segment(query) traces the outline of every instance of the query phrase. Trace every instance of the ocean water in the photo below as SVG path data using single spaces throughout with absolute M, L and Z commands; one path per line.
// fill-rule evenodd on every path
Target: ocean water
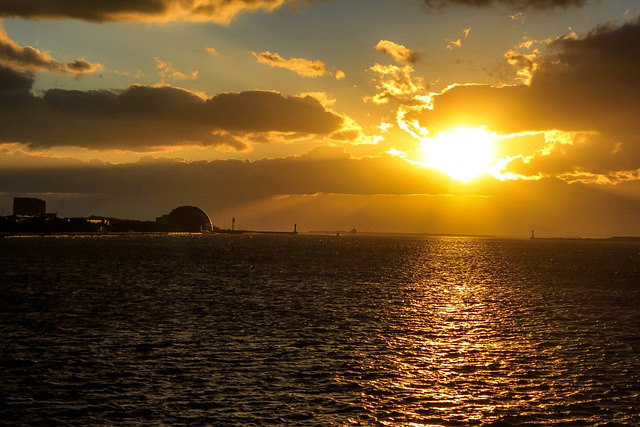
M 274 235 L 170 235 L 158 236 L 29 237 L 0 239 L 0 426 L 195 425 L 228 426 L 275 425 L 310 426 L 640 426 L 640 243 L 599 241 L 508 240 L 490 238 Z

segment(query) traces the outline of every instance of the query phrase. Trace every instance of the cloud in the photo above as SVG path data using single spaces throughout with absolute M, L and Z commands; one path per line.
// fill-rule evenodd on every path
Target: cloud
M 534 72 L 539 68 L 539 63 L 538 58 L 540 54 L 540 50 L 536 47 L 535 49 L 533 45 L 539 43 L 525 37 L 523 41 L 519 43 L 513 48 L 507 51 L 504 55 L 504 57 L 508 64 L 516 70 L 515 73 L 516 79 L 525 84 L 530 85 Z
M 557 176 L 568 181 L 580 181 L 594 183 L 616 183 L 631 178 L 635 180 L 640 179 L 640 138 L 636 135 L 629 135 L 603 134 L 591 132 L 580 132 L 567 134 L 551 132 L 547 136 L 545 145 L 529 155 L 517 156 L 508 164 L 508 170 L 513 173 L 528 176 Z
M 511 9 L 520 10 L 528 9 L 539 10 L 574 7 L 581 6 L 587 3 L 588 0 L 423 0 L 427 7 L 437 9 L 458 5 L 461 6 L 486 7 L 498 4 L 507 7 Z
M 205 47 L 205 52 L 211 56 L 212 56 L 216 57 L 220 55 L 220 54 L 217 49 L 216 49 L 212 47 L 207 47 L 206 49 Z
M 635 52 L 640 41 L 640 20 L 617 27 L 607 26 L 598 28 L 583 37 L 560 37 L 549 44 L 547 53 L 531 59 L 536 61 L 530 85 L 494 87 L 479 85 L 463 85 L 455 86 L 434 97 L 434 110 L 430 114 L 433 125 L 443 121 L 462 120 L 483 123 L 505 132 L 554 129 L 570 131 L 590 130 L 608 132 L 623 130 L 638 131 L 640 127 L 636 114 L 640 105 L 640 84 L 637 71 L 640 67 L 640 58 Z
M 294 72 L 302 77 L 315 78 L 327 75 L 335 75 L 332 72 L 326 69 L 326 64 L 320 60 L 309 60 L 301 58 L 294 58 L 286 59 L 277 53 L 266 51 L 261 53 L 252 52 L 253 56 L 256 57 L 258 62 L 272 67 L 283 68 Z M 336 79 L 340 80 L 345 78 L 345 73 L 339 70 L 335 73 Z
M 549 46 L 550 54 L 540 59 L 538 68 L 534 73 L 531 84 L 532 90 L 544 97 L 550 97 L 554 94 L 569 97 L 563 105 L 582 112 L 591 119 L 597 119 L 599 128 L 614 131 L 618 129 L 640 126 L 636 116 L 640 102 L 640 83 L 639 79 L 640 57 L 636 54 L 640 39 L 640 19 L 618 27 L 611 25 L 598 27 L 584 37 L 568 36 L 556 39 Z
M 54 168 L 81 167 L 85 167 L 89 165 L 78 159 L 70 157 L 64 157 L 57 155 L 29 150 L 24 149 L 24 147 L 17 143 L 0 143 L 0 169 L 17 169 L 26 167 L 30 169 Z
M 144 0 L 128 1 L 124 0 L 96 1 L 59 0 L 51 1 L 0 0 L 0 17 L 35 19 L 77 19 L 96 22 L 115 21 L 132 21 L 162 23 L 179 21 L 198 22 L 212 22 L 220 24 L 228 24 L 240 13 L 261 11 L 270 13 L 288 4 L 295 8 L 296 0 Z M 423 0 L 428 9 L 440 9 L 452 6 L 486 7 L 496 4 L 515 10 L 531 9 L 536 10 L 576 7 L 586 4 L 588 0 Z
M 66 63 L 62 63 L 55 60 L 47 52 L 43 52 L 38 49 L 28 46 L 22 47 L 10 39 L 4 28 L 0 24 L 0 64 L 24 71 L 40 71 L 44 70 L 56 73 L 65 74 L 69 74 L 76 76 L 95 73 L 103 68 L 100 64 L 94 63 L 82 58 Z
M 137 163 L 121 164 L 72 164 L 65 159 L 60 159 L 61 168 L 51 161 L 43 162 L 36 167 L 14 167 L 0 168 L 0 194 L 44 193 L 55 194 L 75 194 L 80 197 L 61 211 L 68 211 L 72 206 L 74 215 L 100 214 L 133 218 L 154 218 L 183 203 L 194 204 L 214 213 L 213 218 L 219 221 L 221 211 L 234 211 L 241 215 L 254 215 L 250 206 L 263 201 L 290 199 L 312 195 L 345 195 L 349 197 L 400 197 L 421 194 L 438 199 L 438 195 L 458 193 L 464 197 L 468 192 L 439 174 L 424 168 L 410 164 L 399 158 L 387 155 L 359 159 L 353 158 L 337 147 L 318 147 L 304 155 L 255 161 L 225 160 L 188 162 L 168 159 L 144 159 Z M 340 218 L 345 212 L 322 209 L 323 216 Z M 315 213 L 311 210 L 299 216 L 300 221 Z M 264 220 L 274 220 L 265 216 Z
M 380 40 L 375 48 L 377 51 L 385 53 L 393 57 L 395 61 L 399 62 L 414 63 L 420 60 L 420 54 L 407 48 L 404 46 L 391 41 L 385 40 Z
M 369 69 L 378 75 L 374 81 L 378 92 L 374 96 L 364 98 L 365 103 L 370 101 L 375 104 L 382 105 L 392 102 L 397 103 L 396 120 L 399 127 L 417 139 L 425 136 L 427 132 L 415 117 L 419 117 L 423 110 L 431 108 L 431 98 L 421 78 L 413 76 L 414 70 L 409 64 L 403 67 L 377 64 Z
M 392 100 L 398 101 L 403 105 L 424 105 L 424 100 L 420 95 L 426 93 L 426 89 L 421 78 L 413 76 L 414 70 L 410 65 L 400 67 L 393 65 L 386 65 L 376 64 L 369 69 L 378 76 L 374 81 L 378 92 L 374 97 L 364 99 L 380 105 L 385 104 Z
M 12 196 L 27 193 L 45 198 L 51 208 L 66 216 L 103 215 L 137 219 L 152 219 L 180 205 L 193 204 L 207 211 L 217 225 L 224 225 L 233 215 L 243 227 L 258 229 L 291 229 L 295 221 L 300 230 L 335 230 L 355 227 L 366 230 L 506 234 L 527 237 L 532 227 L 542 236 L 633 234 L 637 232 L 637 213 L 640 208 L 640 182 L 621 183 L 614 191 L 603 191 L 601 187 L 579 183 L 571 184 L 552 178 L 530 181 L 499 182 L 489 178 L 474 188 L 457 184 L 440 174 L 389 155 L 359 159 L 348 156 L 340 148 L 320 147 L 305 155 L 251 162 L 235 160 L 186 162 L 168 159 L 150 159 L 128 164 L 72 164 L 64 158 L 59 161 L 67 167 L 60 167 L 51 162 L 28 168 L 0 167 L 0 202 L 9 210 Z
M 305 155 L 251 162 L 235 160 L 203 161 L 190 163 L 174 160 L 147 160 L 137 163 L 118 165 L 109 164 L 76 166 L 65 170 L 49 163 L 49 169 L 45 167 L 0 168 L 0 192 L 21 192 L 29 188 L 36 192 L 56 192 L 94 194 L 102 194 L 109 198 L 118 197 L 139 197 L 144 192 L 154 193 L 165 192 L 165 199 L 176 200 L 192 193 L 198 196 L 193 199 L 215 200 L 220 204 L 244 203 L 281 194 L 341 193 L 346 194 L 414 194 L 429 189 L 437 194 L 447 191 L 447 185 L 436 179 L 426 186 L 433 174 L 426 169 L 409 165 L 404 160 L 389 156 L 359 159 L 353 159 L 341 149 L 336 147 L 318 147 Z M 25 185 L 24 176 L 31 176 L 31 185 Z M 8 182 L 9 178 L 17 180 Z
M 447 49 L 451 50 L 455 48 L 458 48 L 462 46 L 462 38 L 459 38 L 455 40 L 450 42 L 446 45 Z M 469 34 L 470 34 L 471 28 L 469 27 L 470 28 L 466 28 L 462 31 L 463 37 L 464 39 L 468 38 Z
M 171 86 L 149 86 L 133 85 L 124 90 L 116 91 L 101 90 L 83 91 L 52 89 L 39 96 L 35 96 L 30 92 L 34 76 L 0 67 L 0 142 L 21 142 L 33 147 L 74 146 L 92 148 L 114 148 L 144 151 L 156 147 L 188 144 L 205 145 L 229 145 L 236 149 L 247 148 L 237 144 L 238 139 L 221 140 L 221 131 L 234 132 L 287 132 L 307 134 L 327 134 L 341 129 L 342 118 L 327 110 L 313 97 L 286 97 L 274 92 L 252 91 L 237 93 L 224 93 L 209 97 Z
M 171 22 L 176 21 L 211 22 L 222 24 L 227 24 L 238 14 L 245 12 L 253 12 L 261 10 L 267 12 L 273 11 L 285 4 L 288 0 L 143 0 L 129 1 L 123 0 L 101 1 L 87 1 L 67 0 L 43 1 L 0 0 L 0 16 L 34 19 L 77 19 L 96 22 L 111 21 Z
M 421 124 L 431 129 L 441 129 L 457 125 L 486 126 L 491 130 L 505 134 L 528 131 L 539 132 L 554 130 L 569 132 L 588 132 L 600 135 L 597 144 L 611 145 L 615 141 L 619 146 L 618 152 L 635 158 L 630 164 L 621 154 L 614 157 L 618 166 L 605 162 L 612 171 L 631 166 L 636 168 L 640 160 L 640 150 L 633 148 L 639 143 L 634 136 L 640 133 L 640 121 L 636 118 L 640 107 L 640 58 L 637 54 L 637 47 L 640 43 L 640 19 L 617 26 L 610 25 L 598 27 L 584 36 L 571 35 L 558 38 L 549 43 L 544 52 L 525 58 L 531 76 L 529 85 L 493 87 L 485 85 L 460 85 L 451 87 L 439 94 L 433 96 L 433 109 L 420 111 L 419 119 Z M 570 161 L 576 156 L 565 156 L 565 170 L 569 172 L 576 170 L 577 164 L 571 166 Z M 578 144 L 573 150 L 586 146 Z M 603 152 L 611 153 L 610 148 Z
M 451 50 L 454 48 L 458 48 L 462 46 L 462 42 L 460 38 L 459 38 L 454 41 L 453 41 L 450 42 L 446 45 L 447 49 Z
M 155 57 L 156 67 L 160 73 L 161 76 L 170 78 L 174 80 L 194 80 L 198 79 L 199 73 L 197 70 L 187 74 L 176 69 L 171 66 L 171 64 L 165 61 L 158 57 Z

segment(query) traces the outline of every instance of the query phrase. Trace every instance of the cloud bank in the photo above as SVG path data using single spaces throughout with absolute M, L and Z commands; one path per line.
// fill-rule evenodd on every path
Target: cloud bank
M 452 182 L 446 176 L 391 156 L 355 159 L 336 148 L 321 147 L 305 155 L 251 162 L 235 160 L 204 161 L 187 163 L 175 160 L 146 159 L 137 163 L 120 165 L 94 164 L 21 168 L 0 168 L 0 203 L 10 207 L 10 196 L 27 194 L 45 198 L 51 208 L 63 215 L 74 216 L 95 214 L 137 219 L 152 219 L 180 205 L 195 204 L 209 213 L 217 226 L 230 226 L 230 217 L 236 217 L 242 228 L 290 230 L 295 222 L 301 230 L 342 230 L 356 227 L 361 230 L 504 234 L 527 237 L 533 227 L 540 236 L 586 235 L 623 235 L 637 232 L 637 213 L 640 208 L 640 182 L 621 183 L 613 192 L 578 183 L 571 184 L 552 178 L 530 181 L 501 182 L 488 178 L 473 188 Z
M 59 0 L 36 1 L 14 0 L 0 0 L 0 16 L 34 19 L 76 19 L 99 22 L 113 21 L 168 22 L 176 21 L 213 22 L 227 25 L 238 13 L 259 11 L 272 12 L 289 1 L 285 0 L 138 0 L 134 1 L 122 0 L 95 1 Z
M 295 5 L 295 0 L 139 0 L 133 1 L 121 0 L 99 1 L 58 0 L 38 1 L 11 0 L 0 0 L 0 17 L 15 17 L 31 19 L 77 19 L 96 22 L 115 21 L 166 22 L 180 21 L 203 22 L 213 22 L 226 25 L 237 15 L 244 12 L 254 12 L 259 11 L 272 12 L 286 4 Z M 528 9 L 539 10 L 583 6 L 589 0 L 422 0 L 429 9 L 438 9 L 456 5 L 478 7 L 484 7 L 496 4 L 519 10 Z
M 600 27 L 583 37 L 562 37 L 549 44 L 549 53 L 536 59 L 537 63 L 530 85 L 495 87 L 479 85 L 458 85 L 434 97 L 434 111 L 427 113 L 430 126 L 440 126 L 462 121 L 474 125 L 486 124 L 493 129 L 504 133 L 555 129 L 570 131 L 588 130 L 610 132 L 622 130 L 638 131 L 640 127 L 636 114 L 640 105 L 640 87 L 638 83 L 640 64 L 640 57 L 635 53 L 640 41 L 640 20 L 617 27 Z
M 134 85 L 122 91 L 95 90 L 86 92 L 51 88 L 40 97 L 32 95 L 33 75 L 0 66 L 0 141 L 25 143 L 33 147 L 73 146 L 92 148 L 113 148 L 143 151 L 155 147 L 189 144 L 208 145 L 229 145 L 237 149 L 246 148 L 233 139 L 220 138 L 226 132 L 295 132 L 305 134 L 328 134 L 341 128 L 342 118 L 327 110 L 313 97 L 286 97 L 274 92 L 262 91 L 249 91 L 238 93 L 224 93 L 207 98 L 187 90 L 169 86 L 148 86 Z

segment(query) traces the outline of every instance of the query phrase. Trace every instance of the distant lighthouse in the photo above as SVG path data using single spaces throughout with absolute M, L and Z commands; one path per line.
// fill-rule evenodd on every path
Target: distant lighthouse
M 534 230 L 531 230 L 531 235 L 530 239 L 535 239 Z

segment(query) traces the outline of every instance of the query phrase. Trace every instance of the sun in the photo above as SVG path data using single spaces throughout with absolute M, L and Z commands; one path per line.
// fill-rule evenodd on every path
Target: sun
M 462 127 L 439 133 L 434 137 L 423 138 L 420 145 L 423 152 L 423 165 L 443 172 L 453 179 L 466 183 L 484 174 L 490 173 L 495 164 L 495 145 L 496 135 L 483 128 L 473 128 Z

